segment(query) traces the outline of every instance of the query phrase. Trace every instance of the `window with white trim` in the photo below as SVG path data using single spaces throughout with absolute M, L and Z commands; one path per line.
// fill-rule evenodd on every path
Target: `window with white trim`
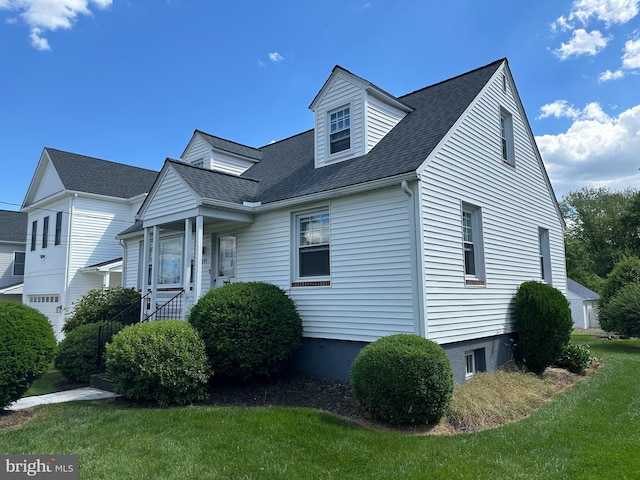
M 552 284 L 551 272 L 549 236 L 549 230 L 544 228 L 539 228 L 539 247 L 540 269 L 541 279 L 548 284 Z
M 295 255 L 294 262 L 295 267 L 294 277 L 298 280 L 319 279 L 325 279 L 330 276 L 330 215 L 328 210 L 323 210 L 310 213 L 295 215 Z
M 43 230 L 42 245 L 42 249 L 47 248 L 48 244 L 49 224 L 49 216 L 45 216 L 43 220 Z
M 350 111 L 350 107 L 346 106 L 329 113 L 329 136 L 330 154 L 333 154 L 351 149 Z
M 182 281 L 183 255 L 183 236 L 173 236 L 175 237 L 159 238 L 159 253 L 158 264 L 155 269 L 155 273 L 157 280 L 157 284 L 162 286 L 173 285 L 180 285 Z M 153 248 L 153 244 L 149 243 L 149 255 L 147 259 L 147 266 L 148 270 L 147 279 L 148 285 L 151 285 L 152 276 Z M 140 253 L 142 258 L 143 250 L 143 242 L 140 242 Z M 141 274 L 138 283 L 142 283 Z
M 31 238 L 31 243 L 30 248 L 31 252 L 36 250 L 37 232 L 37 220 L 32 221 Z
M 192 165 L 203 168 L 204 166 L 204 159 L 203 157 L 192 161 Z
M 504 162 L 515 167 L 514 141 L 513 130 L 513 122 L 512 115 L 502 108 L 500 111 L 501 141 L 501 146 L 502 158 Z
M 468 351 L 464 353 L 465 357 L 465 376 L 467 379 L 474 375 L 476 372 L 475 351 Z
M 60 245 L 61 243 L 62 220 L 62 212 L 60 211 L 56 213 L 56 220 L 55 231 L 54 244 L 56 245 Z
M 481 212 L 479 207 L 463 204 L 462 209 L 462 225 L 465 281 L 469 284 L 484 284 L 484 260 L 483 256 Z
M 25 267 L 25 259 L 26 255 L 25 252 L 18 252 L 14 252 L 13 271 L 13 276 L 23 276 Z

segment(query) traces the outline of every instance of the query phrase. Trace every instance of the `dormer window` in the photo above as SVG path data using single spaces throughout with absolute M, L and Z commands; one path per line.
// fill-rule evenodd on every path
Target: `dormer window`
M 350 107 L 346 107 L 330 113 L 330 154 L 334 154 L 342 151 L 349 150 L 351 146 L 350 111 Z

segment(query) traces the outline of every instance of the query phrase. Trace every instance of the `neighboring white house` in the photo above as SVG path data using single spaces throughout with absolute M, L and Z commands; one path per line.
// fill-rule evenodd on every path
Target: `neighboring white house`
M 315 128 L 260 148 L 248 147 L 196 130 L 180 160 L 167 159 L 137 216 L 137 223 L 119 234 L 124 243 L 123 284 L 150 293 L 145 306 L 152 310 L 183 290 L 179 298 L 182 315 L 209 289 L 234 281 L 266 281 L 280 286 L 295 302 L 303 320 L 304 340 L 295 360 L 298 369 L 317 376 L 348 379 L 351 362 L 365 344 L 392 333 L 415 333 L 438 342 L 449 354 L 457 383 L 476 371 L 495 369 L 509 359 L 514 326 L 513 307 L 515 291 L 522 282 L 532 280 L 547 282 L 566 294 L 564 223 L 506 59 L 488 65 L 398 98 L 337 65 L 311 104 Z
M 66 315 L 72 311 L 73 304 L 89 290 L 106 286 L 120 286 L 122 274 L 122 247 L 116 238 L 118 233 L 133 223 L 135 214 L 157 176 L 157 172 L 49 148 L 44 148 L 21 209 L 28 215 L 28 230 L 24 281 L 23 302 L 47 315 L 53 326 L 58 339 L 62 339 L 61 329 Z
M 598 317 L 598 303 L 600 298 L 599 294 L 576 282 L 571 279 L 567 278 L 567 297 L 570 303 L 574 327 L 578 329 L 600 328 Z
M 22 297 L 23 281 L 25 262 L 25 255 L 27 231 L 27 215 L 20 212 L 4 210 L 0 210 L 0 300 L 4 300 L 21 301 Z

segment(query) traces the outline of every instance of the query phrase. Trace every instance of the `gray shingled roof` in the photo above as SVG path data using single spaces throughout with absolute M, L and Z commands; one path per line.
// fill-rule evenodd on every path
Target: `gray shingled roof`
M 28 224 L 28 214 L 16 211 L 0 210 L 0 241 L 26 243 Z
M 567 288 L 585 300 L 596 300 L 600 298 L 600 295 L 575 281 L 567 277 Z
M 257 160 L 262 160 L 263 152 L 259 149 L 244 145 L 215 136 L 199 130 L 195 130 L 194 134 L 198 133 L 202 135 L 204 139 L 208 141 L 214 148 L 230 153 Z
M 131 198 L 149 192 L 159 172 L 146 169 L 49 148 L 45 148 L 66 190 L 123 198 Z
M 246 200 L 250 201 L 255 198 L 259 182 L 249 178 L 218 172 L 203 168 L 198 167 L 176 160 L 168 159 L 167 162 L 171 163 L 177 172 L 195 191 L 200 197 L 225 201 L 235 203 L 241 203 Z

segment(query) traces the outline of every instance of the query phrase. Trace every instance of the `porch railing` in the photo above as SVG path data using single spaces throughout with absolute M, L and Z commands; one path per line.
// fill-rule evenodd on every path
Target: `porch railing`
M 186 296 L 184 290 L 180 290 L 179 292 L 167 300 L 157 298 L 155 308 L 152 312 L 141 317 L 139 313 L 136 316 L 132 315 L 132 311 L 141 312 L 141 305 L 147 305 L 146 312 L 151 311 L 151 292 L 149 292 L 138 301 L 128 306 L 116 316 L 100 325 L 98 334 L 97 357 L 97 372 L 102 373 L 106 370 L 105 351 L 105 346 L 108 340 L 120 329 L 123 324 L 128 325 L 143 322 L 159 320 L 182 319 L 183 305 Z

